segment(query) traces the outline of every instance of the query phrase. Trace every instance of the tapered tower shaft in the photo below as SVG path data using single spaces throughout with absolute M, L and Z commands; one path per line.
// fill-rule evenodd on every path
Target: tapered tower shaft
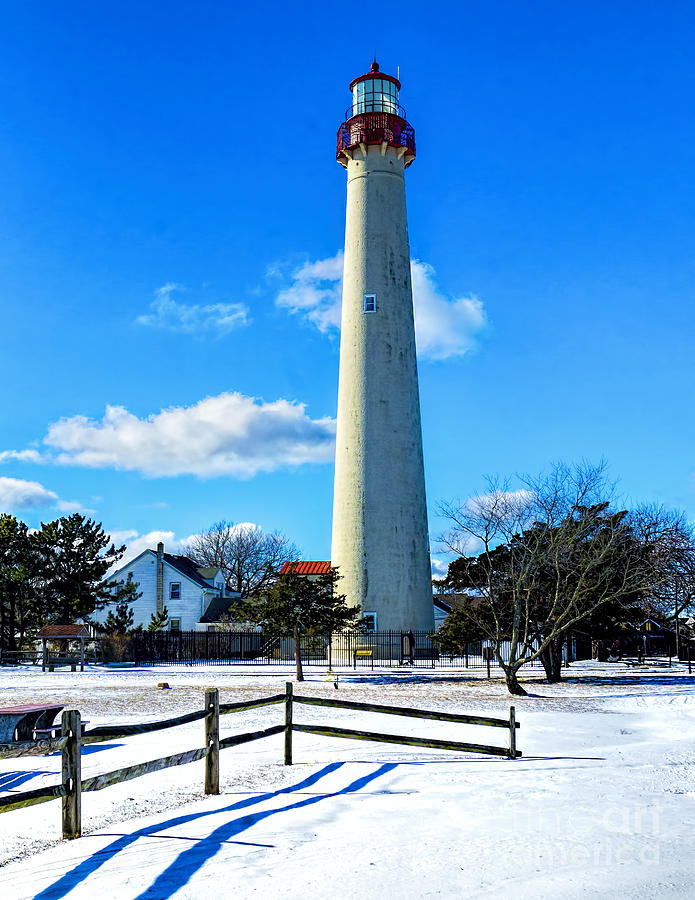
M 408 234 L 407 230 L 404 170 L 414 157 L 414 136 L 392 94 L 378 99 L 378 90 L 372 89 L 372 108 L 357 98 L 344 126 L 339 158 L 348 174 L 333 522 L 332 561 L 343 577 L 338 587 L 352 605 L 360 606 L 364 614 L 373 614 L 377 630 L 424 630 L 433 628 L 433 613 Z M 386 85 L 387 76 L 378 76 Z

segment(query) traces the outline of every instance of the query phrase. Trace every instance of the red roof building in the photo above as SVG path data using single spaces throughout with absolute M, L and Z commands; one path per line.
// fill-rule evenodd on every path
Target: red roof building
M 54 625 L 46 625 L 42 627 L 38 633 L 38 637 L 53 638 L 77 638 L 85 636 L 89 638 L 91 633 L 88 625 L 80 624 L 58 624 Z
M 293 572 L 299 575 L 313 575 L 313 576 L 330 574 L 331 565 L 330 561 L 299 561 L 293 561 L 285 562 L 280 571 L 280 575 Z

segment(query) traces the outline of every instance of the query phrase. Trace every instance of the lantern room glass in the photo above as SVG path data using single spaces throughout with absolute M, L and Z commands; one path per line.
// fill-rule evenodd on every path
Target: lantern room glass
M 356 83 L 353 88 L 353 115 L 374 112 L 381 112 L 398 115 L 399 98 L 396 84 L 386 79 L 380 78 L 368 78 Z

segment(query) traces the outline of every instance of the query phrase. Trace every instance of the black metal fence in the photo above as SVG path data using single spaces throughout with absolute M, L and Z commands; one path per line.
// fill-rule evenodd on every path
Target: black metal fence
M 304 665 L 365 668 L 405 665 L 421 668 L 461 667 L 482 669 L 487 667 L 484 651 L 489 642 L 479 641 L 462 646 L 457 654 L 442 653 L 433 642 L 429 632 L 389 632 L 354 633 L 346 632 L 329 636 L 305 636 L 301 643 L 301 657 Z M 133 659 L 140 665 L 175 664 L 191 665 L 292 664 L 295 658 L 295 641 L 288 637 L 268 637 L 259 631 L 211 631 L 160 631 L 135 633 L 132 638 Z M 502 645 L 502 657 L 508 659 L 509 643 Z M 495 658 L 489 662 L 492 667 L 499 666 Z M 537 659 L 528 665 L 541 665 Z

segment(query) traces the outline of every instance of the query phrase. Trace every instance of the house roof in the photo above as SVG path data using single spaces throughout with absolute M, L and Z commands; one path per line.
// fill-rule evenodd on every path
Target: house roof
M 321 575 L 330 574 L 331 565 L 331 561 L 306 561 L 299 560 L 295 561 L 289 561 L 284 563 L 280 571 L 280 575 L 292 572 L 301 575 Z
M 56 624 L 43 626 L 38 633 L 38 637 L 77 637 L 85 635 L 90 637 L 90 627 L 84 624 Z
M 433 603 L 440 608 L 449 607 L 449 610 L 465 608 L 476 608 L 485 600 L 482 596 L 469 593 L 453 593 L 433 594 Z
M 201 572 L 211 571 L 204 567 L 198 567 L 194 561 L 185 555 L 177 555 L 166 553 L 163 554 L 164 561 L 170 565 L 182 574 L 202 587 L 207 588 L 213 587 L 209 582 L 214 578 L 214 574 L 206 578 Z M 218 571 L 215 568 L 213 572 Z
M 229 612 L 230 608 L 241 600 L 240 595 L 232 596 L 226 595 L 224 596 L 213 596 L 210 602 L 200 620 L 201 623 L 212 623 L 220 621 L 221 616 Z
M 433 605 L 437 608 L 447 613 L 451 613 L 453 607 L 441 599 L 438 595 L 433 595 Z

